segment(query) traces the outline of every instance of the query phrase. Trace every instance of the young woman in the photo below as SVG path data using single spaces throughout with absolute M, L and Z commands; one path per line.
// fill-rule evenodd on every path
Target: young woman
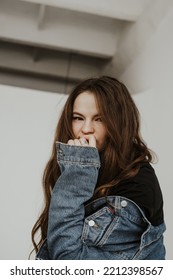
M 165 229 L 163 214 L 163 200 L 158 180 L 151 165 L 152 155 L 140 135 L 139 116 L 138 110 L 130 94 L 124 84 L 112 77 L 103 76 L 103 77 L 85 80 L 74 89 L 68 98 L 57 126 L 51 157 L 44 171 L 43 182 L 45 198 L 45 206 L 32 231 L 32 239 L 37 254 L 35 259 L 110 259 L 114 260 L 129 259 L 165 259 L 165 250 L 163 242 L 163 233 Z M 37 244 L 35 238 L 37 231 L 41 231 L 41 238 Z

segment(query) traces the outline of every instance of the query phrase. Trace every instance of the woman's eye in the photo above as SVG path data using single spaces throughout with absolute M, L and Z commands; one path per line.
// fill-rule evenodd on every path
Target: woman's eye
M 102 118 L 100 117 L 95 119 L 97 122 L 102 122 Z
M 83 120 L 81 117 L 77 116 L 73 116 L 73 120 Z

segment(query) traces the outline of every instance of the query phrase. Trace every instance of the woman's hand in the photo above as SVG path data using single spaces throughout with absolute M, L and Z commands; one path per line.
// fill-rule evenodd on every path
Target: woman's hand
M 94 135 L 90 135 L 86 137 L 87 138 L 82 137 L 78 139 L 74 139 L 74 140 L 71 139 L 66 143 L 70 145 L 80 146 L 84 146 L 95 147 L 96 149 L 96 139 Z

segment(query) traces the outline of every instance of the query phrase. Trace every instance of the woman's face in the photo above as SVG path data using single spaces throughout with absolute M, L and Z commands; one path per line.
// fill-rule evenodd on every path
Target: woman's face
M 74 103 L 73 110 L 72 125 L 72 129 L 75 136 L 75 138 L 84 138 L 87 140 L 89 139 L 89 135 L 91 135 L 91 134 L 95 137 L 96 141 L 96 146 L 98 150 L 100 150 L 104 147 L 106 140 L 106 136 L 107 136 L 105 124 L 103 123 L 96 101 L 94 94 L 91 93 L 93 92 L 86 91 L 82 93 L 76 98 L 76 99 Z

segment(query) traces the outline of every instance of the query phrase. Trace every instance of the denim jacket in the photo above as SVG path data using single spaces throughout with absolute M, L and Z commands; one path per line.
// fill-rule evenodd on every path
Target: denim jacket
M 99 198 L 87 204 L 87 202 L 93 195 L 97 181 L 100 164 L 100 160 L 98 150 L 92 147 L 74 146 L 56 142 L 57 154 L 57 160 L 60 166 L 61 174 L 54 187 L 52 194 L 49 211 L 47 237 L 37 254 L 35 259 L 49 260 L 62 259 L 75 260 L 86 260 L 91 259 L 99 260 L 103 259 L 118 260 L 149 260 L 156 259 L 161 260 L 165 259 L 165 248 L 163 242 L 163 233 L 165 230 L 165 223 L 155 226 L 149 222 L 141 208 L 131 200 L 121 196 L 111 196 Z

